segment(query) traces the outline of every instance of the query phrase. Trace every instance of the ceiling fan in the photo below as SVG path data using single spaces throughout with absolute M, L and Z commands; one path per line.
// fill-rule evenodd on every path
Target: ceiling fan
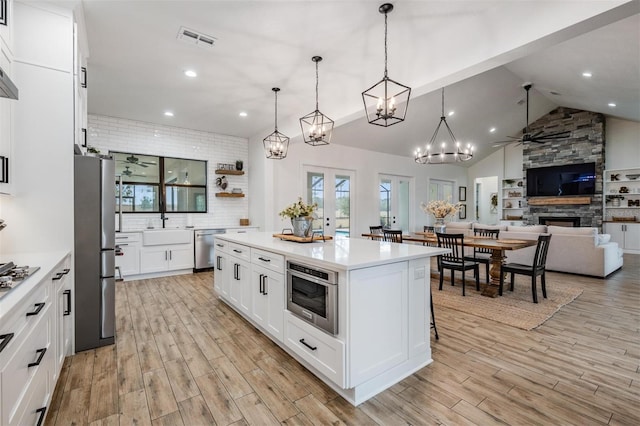
M 138 177 L 145 177 L 145 175 L 138 174 L 134 174 L 129 168 L 129 166 L 125 166 L 125 170 L 121 171 L 124 176 L 131 177 L 133 176 Z
M 522 85 L 526 92 L 526 125 L 521 136 L 516 137 L 512 136 L 507 136 L 510 140 L 494 142 L 493 147 L 501 147 L 516 142 L 519 144 L 530 143 L 544 143 L 552 140 L 563 139 L 567 138 L 571 133 L 570 131 L 566 131 L 546 134 L 542 130 L 532 134 L 529 128 L 529 91 L 532 87 L 532 83 L 527 82 Z
M 135 155 L 131 155 L 127 157 L 126 158 L 125 163 L 127 163 L 143 167 L 148 167 L 148 165 L 156 165 L 156 163 L 154 162 L 150 162 L 140 161 L 140 159 L 139 158 L 134 156 Z

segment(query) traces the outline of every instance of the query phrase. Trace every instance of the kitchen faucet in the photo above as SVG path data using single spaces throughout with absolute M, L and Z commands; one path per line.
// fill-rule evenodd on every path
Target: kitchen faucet
M 165 226 L 165 222 L 170 219 L 167 216 L 166 218 L 165 212 L 161 212 L 161 216 L 160 217 L 162 221 L 162 227 L 164 230 Z

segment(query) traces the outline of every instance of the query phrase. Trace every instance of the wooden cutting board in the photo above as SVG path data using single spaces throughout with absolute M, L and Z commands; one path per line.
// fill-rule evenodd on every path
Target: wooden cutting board
M 273 237 L 282 239 L 283 240 L 292 241 L 300 243 L 308 243 L 318 241 L 328 241 L 333 239 L 333 236 L 328 236 L 316 235 L 308 237 L 302 237 L 296 236 L 292 234 L 273 234 Z

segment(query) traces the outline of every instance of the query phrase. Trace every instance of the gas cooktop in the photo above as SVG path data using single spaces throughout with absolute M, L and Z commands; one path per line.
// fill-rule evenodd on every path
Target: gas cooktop
M 16 266 L 12 261 L 4 264 L 0 264 L 0 298 L 10 290 L 25 280 L 29 276 L 39 270 L 39 267 L 22 266 Z

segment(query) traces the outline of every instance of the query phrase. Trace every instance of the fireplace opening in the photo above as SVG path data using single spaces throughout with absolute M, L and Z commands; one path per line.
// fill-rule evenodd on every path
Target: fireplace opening
M 539 224 L 544 225 L 560 226 L 569 227 L 580 227 L 580 217 L 568 217 L 546 216 L 539 216 Z

